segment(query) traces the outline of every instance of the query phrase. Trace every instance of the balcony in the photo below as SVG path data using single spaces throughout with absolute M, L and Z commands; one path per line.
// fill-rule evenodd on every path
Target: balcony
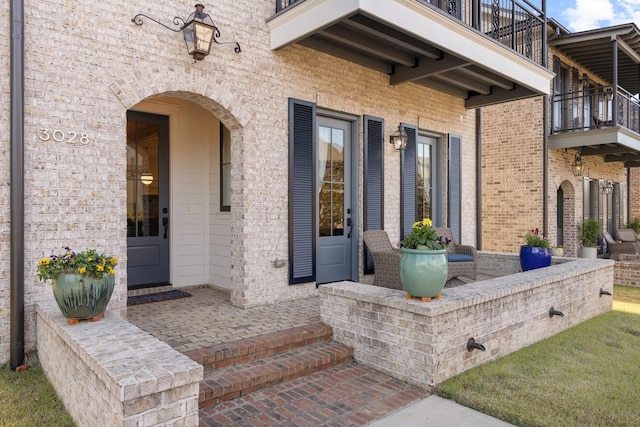
M 582 78 L 576 78 L 579 73 L 575 72 L 572 90 L 554 95 L 551 100 L 551 118 L 552 124 L 548 145 L 550 149 L 572 148 L 580 151 L 583 156 L 593 155 L 602 156 L 606 162 L 622 162 L 625 167 L 640 167 L 640 101 L 638 96 L 640 77 L 640 32 L 634 23 L 616 26 L 570 34 L 557 34 L 549 39 L 549 46 L 569 57 L 587 71 Z M 593 81 L 606 82 L 606 84 L 597 84 Z
M 541 65 L 546 55 L 544 13 L 528 3 L 520 3 L 513 0 L 391 0 L 382 2 L 378 0 L 276 0 L 276 14 L 267 20 L 270 32 L 270 47 L 275 50 L 297 43 L 367 67 L 389 75 L 389 85 L 398 85 L 413 82 L 464 99 L 467 109 L 547 94 L 553 74 Z
M 614 91 L 612 86 L 600 86 L 592 88 L 588 88 L 582 91 L 556 95 L 552 100 L 551 116 L 553 121 L 549 145 L 550 149 L 574 148 L 580 151 L 582 156 L 595 155 L 603 156 L 606 162 L 624 162 L 625 167 L 640 167 L 640 99 L 619 87 Z

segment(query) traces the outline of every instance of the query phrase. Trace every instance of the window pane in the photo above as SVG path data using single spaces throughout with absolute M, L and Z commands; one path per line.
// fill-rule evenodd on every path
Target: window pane
M 320 190 L 319 199 L 319 236 L 331 236 L 331 224 L 332 220 L 331 211 L 331 183 L 322 183 Z
M 432 158 L 431 154 L 432 146 L 429 144 L 418 142 L 417 145 L 417 196 L 417 219 L 428 218 L 432 218 L 432 206 L 431 202 L 432 186 L 432 178 L 431 174 L 432 166 Z
M 159 226 L 159 196 L 158 175 L 159 171 L 158 140 L 159 129 L 158 125 L 130 121 L 127 125 L 127 191 L 128 195 L 127 204 L 127 237 L 137 237 L 158 236 Z
M 330 181 L 331 177 L 331 128 L 319 126 L 318 153 L 318 179 L 321 181 Z
M 332 129 L 331 137 L 331 150 L 332 172 L 332 181 L 337 182 L 344 182 L 344 132 L 340 129 Z
M 344 130 L 319 126 L 319 144 L 318 175 L 320 192 L 319 193 L 319 236 L 339 236 L 344 235 Z
M 334 183 L 332 186 L 332 235 L 335 236 L 340 236 L 344 235 L 344 185 L 342 184 Z
M 231 176 L 231 135 L 229 130 L 220 122 L 220 211 L 230 211 L 231 200 L 230 198 Z
M 230 206 L 231 202 L 230 197 L 230 179 L 231 181 L 230 175 L 231 169 L 230 165 L 222 165 L 222 179 L 225 185 L 221 186 L 222 194 L 222 206 Z

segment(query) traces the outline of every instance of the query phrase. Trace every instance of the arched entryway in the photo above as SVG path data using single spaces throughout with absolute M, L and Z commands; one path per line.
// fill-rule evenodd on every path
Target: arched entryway
M 231 267 L 239 261 L 233 257 L 233 247 L 242 245 L 239 237 L 232 239 L 231 232 L 234 215 L 241 215 L 241 211 L 232 209 L 230 205 L 242 206 L 242 194 L 230 192 L 231 171 L 243 162 L 240 148 L 244 127 L 253 116 L 251 103 L 232 89 L 221 87 L 219 80 L 198 70 L 190 70 L 190 79 L 182 79 L 174 70 L 157 68 L 138 74 L 132 74 L 113 83 L 110 88 L 125 108 L 123 112 L 129 116 L 127 122 L 132 123 L 131 117 L 136 117 L 137 122 L 166 120 L 167 148 L 163 153 L 161 143 L 155 156 L 142 156 L 131 146 L 136 144 L 143 149 L 148 148 L 127 136 L 127 186 L 128 192 L 127 215 L 127 229 L 128 243 L 132 236 L 146 238 L 145 231 L 156 235 L 157 240 L 167 242 L 169 265 L 167 282 L 175 286 L 212 285 L 231 290 L 233 300 L 236 284 L 242 282 L 242 272 Z M 154 285 L 157 279 L 145 283 L 136 278 L 137 285 Z M 201 94 L 204 81 L 209 81 L 207 94 Z M 139 261 L 135 255 L 128 251 L 129 262 Z M 140 168 L 131 167 L 141 162 Z M 138 223 L 138 215 L 144 220 Z
M 578 256 L 578 243 L 576 213 L 576 201 L 575 188 L 570 181 L 564 180 L 557 189 L 556 194 L 556 227 L 557 225 L 556 239 L 557 245 L 562 245 L 565 250 L 565 256 L 573 257 Z

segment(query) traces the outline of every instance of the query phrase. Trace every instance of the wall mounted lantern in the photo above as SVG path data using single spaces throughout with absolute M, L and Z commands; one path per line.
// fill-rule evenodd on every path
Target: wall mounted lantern
M 588 87 L 590 84 L 590 80 L 587 74 L 585 73 L 584 72 L 581 78 L 579 78 L 579 84 L 582 84 L 584 88 L 585 87 Z
M 574 161 L 571 165 L 573 172 L 574 176 L 582 176 L 584 172 L 584 165 L 582 162 L 580 154 L 576 151 Z
M 209 54 L 212 43 L 221 44 L 235 44 L 234 52 L 240 53 L 241 49 L 238 42 L 219 42 L 220 32 L 208 14 L 204 13 L 204 5 L 199 3 L 195 5 L 195 11 L 189 15 L 186 21 L 179 17 L 174 17 L 173 24 L 179 28 L 172 28 L 144 14 L 139 14 L 130 20 L 137 25 L 143 25 L 142 17 L 149 19 L 174 32 L 178 32 L 182 31 L 187 48 L 188 54 L 192 56 L 194 60 L 199 61 L 203 59 Z
M 390 142 L 394 147 L 395 151 L 405 150 L 407 145 L 408 136 L 402 125 L 399 125 L 398 128 L 394 134 L 390 136 Z
M 605 194 L 610 194 L 613 189 L 613 184 L 611 180 L 607 180 L 609 181 L 603 182 L 601 184 L 602 189 Z

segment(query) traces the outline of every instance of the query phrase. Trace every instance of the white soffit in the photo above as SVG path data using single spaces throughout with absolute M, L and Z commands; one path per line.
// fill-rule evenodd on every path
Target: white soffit
M 527 59 L 499 43 L 481 35 L 439 12 L 414 0 L 306 0 L 268 21 L 271 49 L 278 49 L 303 39 L 349 16 L 360 13 L 385 21 L 390 25 L 454 55 L 465 59 L 513 81 L 539 94 L 548 94 L 550 82 L 554 75 L 551 71 Z

